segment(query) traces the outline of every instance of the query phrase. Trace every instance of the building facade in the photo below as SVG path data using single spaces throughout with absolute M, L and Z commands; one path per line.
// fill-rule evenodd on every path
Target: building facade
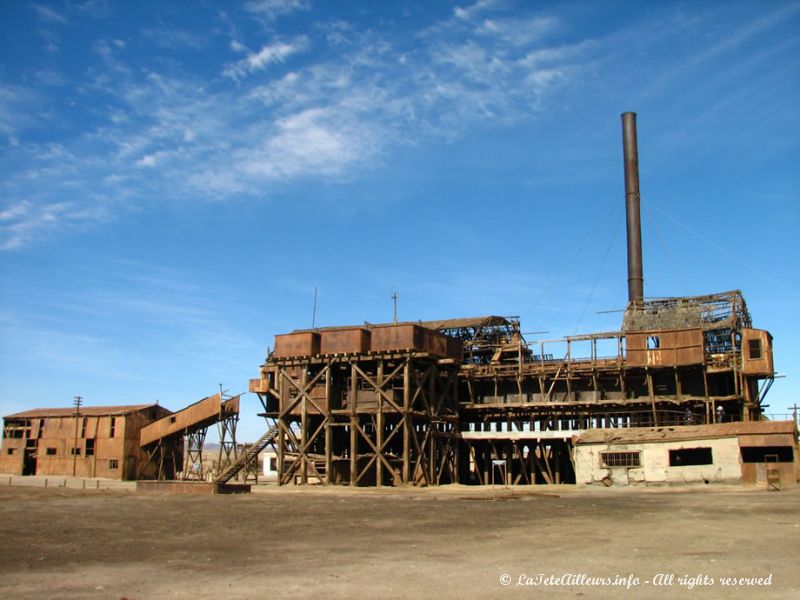
M 82 407 L 79 412 L 72 408 L 36 409 L 18 413 L 4 417 L 2 448 L 0 452 L 0 473 L 20 475 L 44 475 L 110 478 L 124 480 L 133 480 L 147 476 L 146 470 L 158 467 L 148 464 L 147 455 L 140 447 L 140 430 L 149 423 L 171 414 L 169 410 L 156 404 L 129 406 L 99 407 Z
M 759 421 L 671 427 L 586 430 L 575 440 L 575 467 L 577 484 L 601 483 L 607 485 L 709 483 L 745 483 L 782 488 L 795 486 L 798 478 L 797 426 L 791 421 Z

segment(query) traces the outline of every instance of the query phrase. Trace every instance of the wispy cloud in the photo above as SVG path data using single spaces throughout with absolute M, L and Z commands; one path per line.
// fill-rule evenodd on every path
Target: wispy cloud
M 282 15 L 288 14 L 299 11 L 304 11 L 309 9 L 309 3 L 304 0 L 253 0 L 246 3 L 245 6 L 248 11 L 270 19 L 274 19 Z
M 11 136 L 17 132 L 35 123 L 35 112 L 41 104 L 37 93 L 27 87 L 9 84 L 2 82 L 0 86 L 0 134 Z
M 143 37 L 155 45 L 163 48 L 174 49 L 186 48 L 195 49 L 204 48 L 208 43 L 208 38 L 204 36 L 180 29 L 164 27 L 157 27 L 155 28 L 145 29 L 142 33 Z
M 471 21 L 477 16 L 490 10 L 496 7 L 501 3 L 497 0 L 479 0 L 471 4 L 464 6 L 458 6 L 453 9 L 453 13 L 456 18 L 465 21 Z
M 536 17 L 528 19 L 509 18 L 495 19 L 485 19 L 477 28 L 476 32 L 482 35 L 492 36 L 499 40 L 518 47 L 525 46 L 542 39 L 548 34 L 554 31 L 559 23 L 555 17 Z
M 26 200 L 9 205 L 0 212 L 0 250 L 13 250 L 21 248 L 41 239 L 58 230 L 81 228 L 106 220 L 110 213 L 100 205 L 84 206 L 71 202 L 58 202 L 40 205 Z
M 227 67 L 224 71 L 224 75 L 234 79 L 238 79 L 248 74 L 261 70 L 274 63 L 282 63 L 290 56 L 304 50 L 308 47 L 308 38 L 304 36 L 300 36 L 291 42 L 279 42 L 269 45 L 265 45 L 257 52 L 250 53 L 244 58 Z
M 729 31 L 727 35 L 702 46 L 684 61 L 677 63 L 669 68 L 660 70 L 656 76 L 644 87 L 639 95 L 642 100 L 663 94 L 665 90 L 674 88 L 676 82 L 700 71 L 702 67 L 739 48 L 757 36 L 761 35 L 800 12 L 800 3 L 793 3 L 764 13 L 761 17 L 752 21 L 741 27 Z
M 325 175 L 338 175 L 355 162 L 367 160 L 371 157 L 373 144 L 368 130 L 360 129 L 357 122 L 342 120 L 348 118 L 334 109 L 308 109 L 279 121 L 274 134 L 270 136 L 262 146 L 251 153 L 246 154 L 240 166 L 244 172 L 264 179 L 286 179 L 310 172 L 315 172 Z
M 115 12 L 108 0 L 90 0 L 76 1 L 72 0 L 68 5 L 71 11 L 76 14 L 96 19 L 107 19 Z
M 39 18 L 45 22 L 59 24 L 67 24 L 68 20 L 66 17 L 58 13 L 50 7 L 37 4 L 33 5 L 33 7 Z
M 188 71 L 130 63 L 136 49 L 122 40 L 101 38 L 91 46 L 97 58 L 75 90 L 75 100 L 89 107 L 94 125 L 57 148 L 27 143 L 18 154 L 26 166 L 0 184 L 7 198 L 27 198 L 26 213 L 3 230 L 3 249 L 19 248 L 60 229 L 48 223 L 100 223 L 109 213 L 153 195 L 175 199 L 224 199 L 236 196 L 269 197 L 276 186 L 307 178 L 343 180 L 378 165 L 400 145 L 416 144 L 428 138 L 454 140 L 476 124 L 489 121 L 511 123 L 534 118 L 547 96 L 578 76 L 580 62 L 588 46 L 581 42 L 568 46 L 548 46 L 543 39 L 558 23 L 550 17 L 514 17 L 508 13 L 493 15 L 497 2 L 478 2 L 415 34 L 414 39 L 339 21 L 317 24 L 294 37 L 275 40 L 249 51 L 231 17 L 219 14 L 222 30 L 231 32 L 230 50 L 239 55 L 236 61 L 218 64 L 218 78 L 199 77 Z M 23 90 L 0 91 L 0 131 L 16 136 L 25 103 Z M 162 25 L 141 34 L 157 45 L 195 47 L 198 40 Z M 251 14 L 273 17 L 307 8 L 304 2 L 272 2 L 248 4 Z M 37 194 L 29 193 L 29 181 L 38 181 Z
M 244 306 L 232 313 L 231 306 L 243 302 L 232 290 L 222 296 L 198 279 L 198 275 L 171 268 L 123 259 L 101 259 L 70 274 L 82 283 L 72 289 L 62 289 L 56 296 L 45 289 L 31 289 L 15 281 L 2 281 L 8 305 L 21 305 L 13 315 L 0 312 L 0 354 L 16 347 L 26 347 L 26 360 L 43 362 L 78 372 L 102 372 L 104 377 L 117 378 L 142 377 L 142 372 L 131 367 L 130 359 L 143 363 L 151 363 L 148 370 L 157 371 L 162 358 L 150 358 L 145 349 L 157 347 L 180 361 L 187 360 L 195 367 L 200 362 L 216 367 L 230 360 L 242 362 L 242 356 L 257 357 L 264 350 L 248 325 L 256 318 Z M 129 338 L 123 348 L 117 342 L 129 326 L 136 328 L 138 334 Z M 237 313 L 237 318 L 225 318 Z

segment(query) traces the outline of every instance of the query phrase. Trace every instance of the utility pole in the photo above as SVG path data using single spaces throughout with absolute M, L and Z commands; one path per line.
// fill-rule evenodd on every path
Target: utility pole
M 72 449 L 73 459 L 73 477 L 76 477 L 77 456 L 78 450 L 78 429 L 80 418 L 80 409 L 83 397 L 78 395 L 76 395 L 73 402 L 75 409 L 75 430 L 74 445 Z
M 315 327 L 316 314 L 317 304 L 318 289 L 315 285 L 314 295 L 314 299 L 312 317 L 312 329 L 316 328 Z
M 393 322 L 395 325 L 398 321 L 397 312 L 397 302 L 399 295 L 397 288 L 392 288 L 392 293 L 391 297 L 393 301 Z

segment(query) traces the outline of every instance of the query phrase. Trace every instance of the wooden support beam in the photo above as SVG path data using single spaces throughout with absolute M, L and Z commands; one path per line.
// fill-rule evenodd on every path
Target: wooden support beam
M 325 479 L 324 483 L 328 485 L 332 483 L 333 463 L 332 459 L 333 453 L 333 429 L 331 425 L 332 417 L 329 411 L 325 417 Z M 330 369 L 328 369 L 325 378 L 325 388 L 327 407 L 330 412 L 332 405 L 332 374 Z
M 658 426 L 658 423 L 654 391 L 652 375 L 649 369 L 646 369 L 646 377 L 648 393 L 650 399 L 652 412 L 653 424 L 654 428 Z
M 357 471 L 358 449 L 357 424 L 357 409 L 358 379 L 359 373 L 354 362 L 351 365 L 351 372 L 349 398 L 350 418 L 350 465 L 350 486 L 356 486 L 358 482 Z
M 403 438 L 402 475 L 401 480 L 403 484 L 410 484 L 410 469 L 411 433 L 410 429 L 411 423 L 411 418 L 408 414 L 411 408 L 411 375 L 412 363 L 408 357 L 403 362 L 403 412 L 402 416 Z
M 383 414 L 383 387 L 385 383 L 383 379 L 384 375 L 384 361 L 379 358 L 377 368 L 376 386 L 378 410 L 376 418 L 376 452 L 382 454 L 383 444 L 384 423 Z M 382 466 L 382 460 L 376 461 L 376 486 L 381 488 L 383 475 Z
M 302 368 L 301 375 L 301 388 L 292 382 L 301 393 L 301 433 L 300 446 L 301 446 L 299 459 L 301 463 L 301 484 L 308 484 L 308 462 L 306 450 L 308 443 L 308 409 L 307 402 L 311 399 L 305 392 L 308 383 L 307 378 L 307 370 Z

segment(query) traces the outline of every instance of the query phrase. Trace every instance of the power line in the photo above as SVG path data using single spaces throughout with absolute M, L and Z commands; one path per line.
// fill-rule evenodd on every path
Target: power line
M 781 281 L 774 278 L 763 271 L 744 261 L 740 258 L 708 238 L 701 233 L 687 226 L 674 217 L 669 214 L 650 201 L 649 205 L 654 209 L 683 229 L 705 242 L 719 252 L 740 265 L 759 275 L 773 284 L 782 288 L 796 295 L 798 294 L 798 290 L 790 288 Z
M 533 309 L 537 307 L 542 300 L 551 290 L 555 285 L 568 271 L 572 265 L 594 239 L 605 225 L 601 220 L 597 220 L 596 227 L 590 236 L 584 239 L 584 241 L 577 251 L 564 266 L 560 272 L 551 280 L 534 302 L 529 308 L 521 313 L 521 318 L 527 316 Z
M 587 309 L 591 300 L 607 263 L 608 258 L 617 236 L 622 219 L 621 210 L 618 210 L 617 222 L 613 233 L 610 239 L 604 254 L 601 265 L 598 271 L 589 294 L 583 308 L 576 326 L 575 331 L 576 335 L 581 325 Z

